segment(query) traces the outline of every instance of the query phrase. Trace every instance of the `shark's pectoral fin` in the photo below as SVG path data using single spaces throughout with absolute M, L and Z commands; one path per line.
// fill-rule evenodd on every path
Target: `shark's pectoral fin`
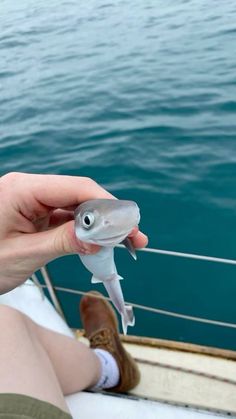
M 137 255 L 136 257 L 135 249 L 131 241 L 127 236 L 123 241 L 122 243 L 123 243 L 131 255 L 136 261 L 137 259 Z
M 102 280 L 98 278 L 93 275 L 91 281 L 92 284 L 102 283 L 103 281 Z
M 106 281 L 115 280 L 113 279 L 118 280 L 123 280 L 123 277 L 116 273 L 113 274 L 109 277 L 102 280 L 93 275 L 91 281 L 92 284 L 102 283 Z

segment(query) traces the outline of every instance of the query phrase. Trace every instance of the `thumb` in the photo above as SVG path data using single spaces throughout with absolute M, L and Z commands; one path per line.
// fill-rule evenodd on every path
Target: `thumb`
M 24 270 L 27 274 L 25 277 L 46 264 L 51 261 L 59 257 L 66 255 L 79 253 L 84 255 L 96 253 L 100 248 L 99 246 L 92 244 L 85 243 L 76 238 L 74 230 L 74 221 L 70 221 L 55 228 L 46 231 L 29 234 L 20 235 L 19 237 L 12 239 L 15 249 L 12 253 L 15 255 L 17 254 L 19 260 L 23 261 Z
M 42 232 L 32 233 L 23 233 L 3 240 L 0 243 L 1 250 L 0 255 L 0 264 L 1 268 L 0 275 L 0 293 L 7 292 L 21 284 L 37 270 L 52 260 L 64 255 L 77 253 L 86 254 L 90 254 L 95 253 L 99 250 L 99 246 L 84 243 L 75 237 L 74 228 L 74 221 L 70 221 L 56 228 Z
M 44 248 L 42 249 L 42 253 L 47 255 L 47 259 L 51 260 L 64 255 L 80 253 L 81 254 L 92 254 L 97 252 L 101 248 L 96 245 L 83 242 L 76 237 L 74 227 L 74 221 L 69 221 L 55 228 L 42 232 L 38 233 L 43 240 L 44 244 Z
M 74 225 L 74 221 L 70 221 L 60 226 L 49 231 L 48 232 L 52 241 L 52 253 L 56 252 L 55 253 L 55 257 L 78 253 L 83 254 L 92 254 L 97 252 L 100 248 L 98 245 L 86 243 L 80 240 L 76 237 L 75 232 Z

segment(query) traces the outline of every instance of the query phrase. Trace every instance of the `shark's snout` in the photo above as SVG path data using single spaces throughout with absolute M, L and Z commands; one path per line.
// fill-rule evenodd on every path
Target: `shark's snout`
M 93 200 L 85 202 L 78 207 L 75 214 L 75 229 L 77 237 L 86 242 L 99 244 L 105 246 L 109 246 L 117 244 L 124 240 L 134 227 L 138 225 L 140 218 L 139 209 L 136 203 L 132 201 L 116 200 L 108 200 L 102 199 L 100 200 Z M 85 224 L 92 220 L 94 221 L 91 225 Z

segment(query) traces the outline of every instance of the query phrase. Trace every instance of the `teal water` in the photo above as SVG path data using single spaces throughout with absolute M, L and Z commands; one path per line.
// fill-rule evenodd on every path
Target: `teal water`
M 50 2 L 29 0 L 2 0 L 0 4 L 0 160 L 1 174 L 14 170 L 20 171 L 90 176 L 121 198 L 133 199 L 139 204 L 142 216 L 141 227 L 150 237 L 150 246 L 173 250 L 235 259 L 236 203 L 236 54 L 236 7 L 234 1 L 178 0 L 115 1 L 101 0 L 54 0 Z M 236 323 L 236 267 L 140 253 L 136 264 L 123 250 L 117 250 L 116 259 L 120 274 L 126 278 L 122 284 L 126 300 L 191 315 Z M 236 349 L 236 330 L 200 324 L 143 312 L 136 310 L 136 325 L 129 333 L 198 343 Z M 49 268 L 55 284 L 86 290 L 91 288 L 89 274 L 81 265 L 77 256 L 72 256 L 50 263 Z M 59 294 L 71 326 L 80 326 L 77 310 L 78 297 Z

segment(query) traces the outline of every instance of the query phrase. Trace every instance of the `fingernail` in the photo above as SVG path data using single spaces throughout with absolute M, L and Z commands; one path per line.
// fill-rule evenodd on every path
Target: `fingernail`
M 83 242 L 81 248 L 83 251 L 89 251 L 91 249 L 91 245 Z
M 81 252 L 83 254 L 90 254 L 94 253 L 93 245 L 89 244 L 83 242 L 83 244 L 81 248 L 80 246 L 80 251 L 78 252 Z
M 83 254 L 88 254 L 89 252 L 89 250 L 85 248 L 80 248 L 78 252 L 78 253 Z

